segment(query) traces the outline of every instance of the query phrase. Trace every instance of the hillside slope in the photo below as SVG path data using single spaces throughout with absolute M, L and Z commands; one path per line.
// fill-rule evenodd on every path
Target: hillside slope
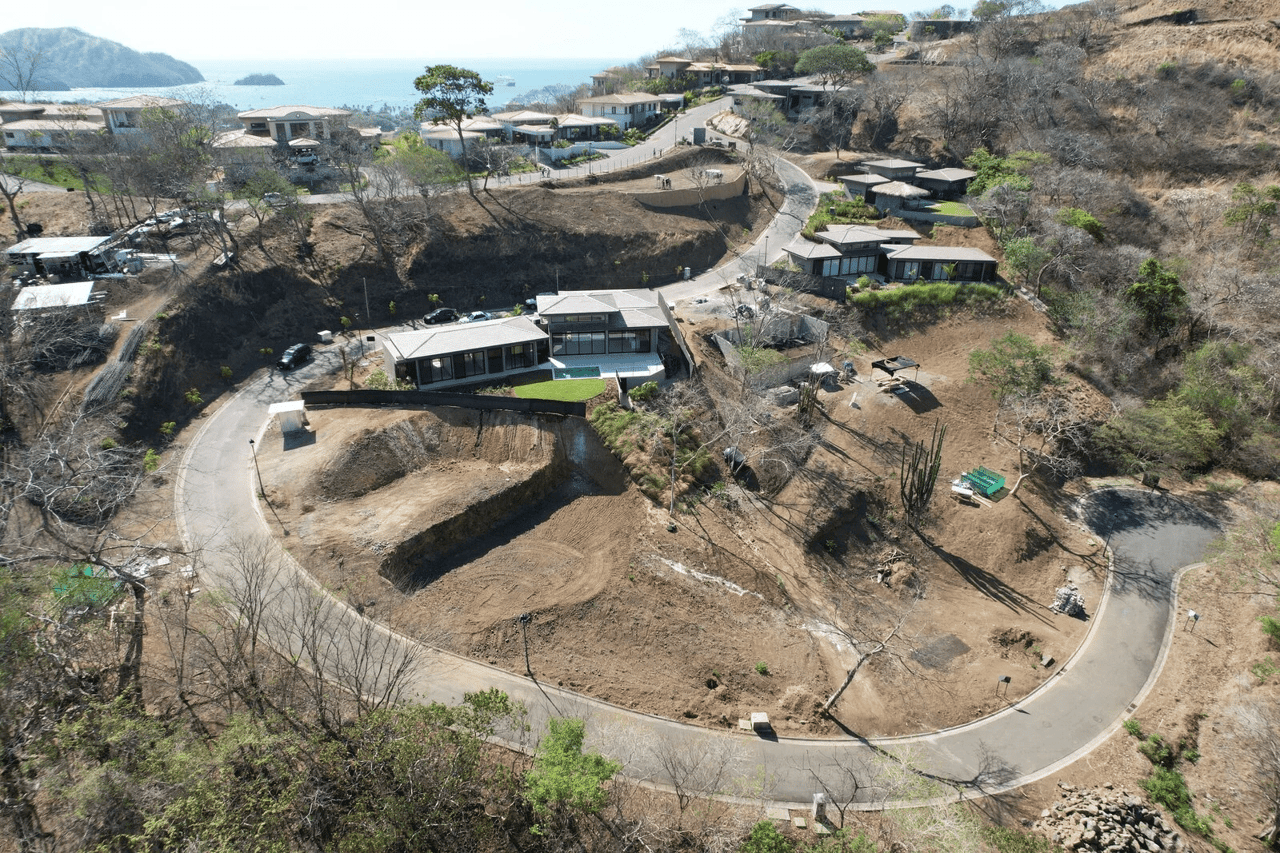
M 203 82 L 203 75 L 193 66 L 162 53 L 141 53 L 122 44 L 91 35 L 77 28 L 26 28 L 13 30 L 0 34 L 0 52 L 16 57 L 20 63 L 27 63 L 29 57 L 39 57 L 36 68 L 34 89 L 44 92 L 65 91 L 75 88 L 112 88 L 177 86 Z M 14 84 L 4 78 L 10 75 L 9 69 L 0 69 L 0 88 L 9 88 Z

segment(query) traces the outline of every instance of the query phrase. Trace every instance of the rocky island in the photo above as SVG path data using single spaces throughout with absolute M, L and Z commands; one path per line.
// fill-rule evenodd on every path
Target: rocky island
M 261 86 L 281 86 L 286 84 L 278 76 L 268 73 L 254 73 L 235 81 L 233 85 L 242 86 L 248 86 L 252 85 Z

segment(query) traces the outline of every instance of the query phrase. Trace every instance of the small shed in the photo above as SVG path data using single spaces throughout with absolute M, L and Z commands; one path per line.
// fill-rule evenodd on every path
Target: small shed
M 268 412 L 269 415 L 275 417 L 282 433 L 287 434 L 295 432 L 306 431 L 309 426 L 305 411 L 305 403 L 301 400 L 270 404 Z

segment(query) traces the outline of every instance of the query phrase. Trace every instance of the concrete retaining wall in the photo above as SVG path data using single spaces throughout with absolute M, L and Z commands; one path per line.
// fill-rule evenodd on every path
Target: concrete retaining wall
M 485 410 L 502 410 L 519 412 L 585 416 L 585 403 L 452 393 L 439 391 L 391 391 L 358 390 L 354 391 L 305 391 L 301 393 L 302 400 L 308 407 L 326 405 L 361 406 L 449 406 Z
M 747 178 L 746 173 L 740 173 L 737 178 L 720 183 L 708 184 L 702 188 L 689 188 L 635 193 L 631 195 L 646 206 L 660 208 L 695 206 L 705 201 L 729 199 L 743 194 Z

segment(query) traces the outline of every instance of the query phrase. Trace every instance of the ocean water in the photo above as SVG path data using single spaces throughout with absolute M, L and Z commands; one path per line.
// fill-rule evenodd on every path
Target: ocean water
M 549 86 L 590 84 L 593 73 L 631 60 L 615 58 L 585 59 L 413 59 L 307 60 L 266 58 L 246 60 L 210 60 L 192 63 L 202 74 L 207 82 L 190 86 L 130 89 L 89 88 L 40 95 L 41 100 L 100 102 L 129 96 L 148 94 L 185 99 L 228 103 L 239 111 L 281 105 L 302 105 L 332 107 L 353 107 L 375 110 L 412 107 L 422 96 L 413 88 L 413 80 L 430 64 L 445 62 L 478 72 L 485 80 L 496 83 L 493 96 L 486 101 L 493 111 L 514 99 Z M 272 73 L 285 82 L 283 86 L 234 86 L 234 81 L 253 73 Z M 14 97 L 14 93 L 0 92 L 0 97 Z

